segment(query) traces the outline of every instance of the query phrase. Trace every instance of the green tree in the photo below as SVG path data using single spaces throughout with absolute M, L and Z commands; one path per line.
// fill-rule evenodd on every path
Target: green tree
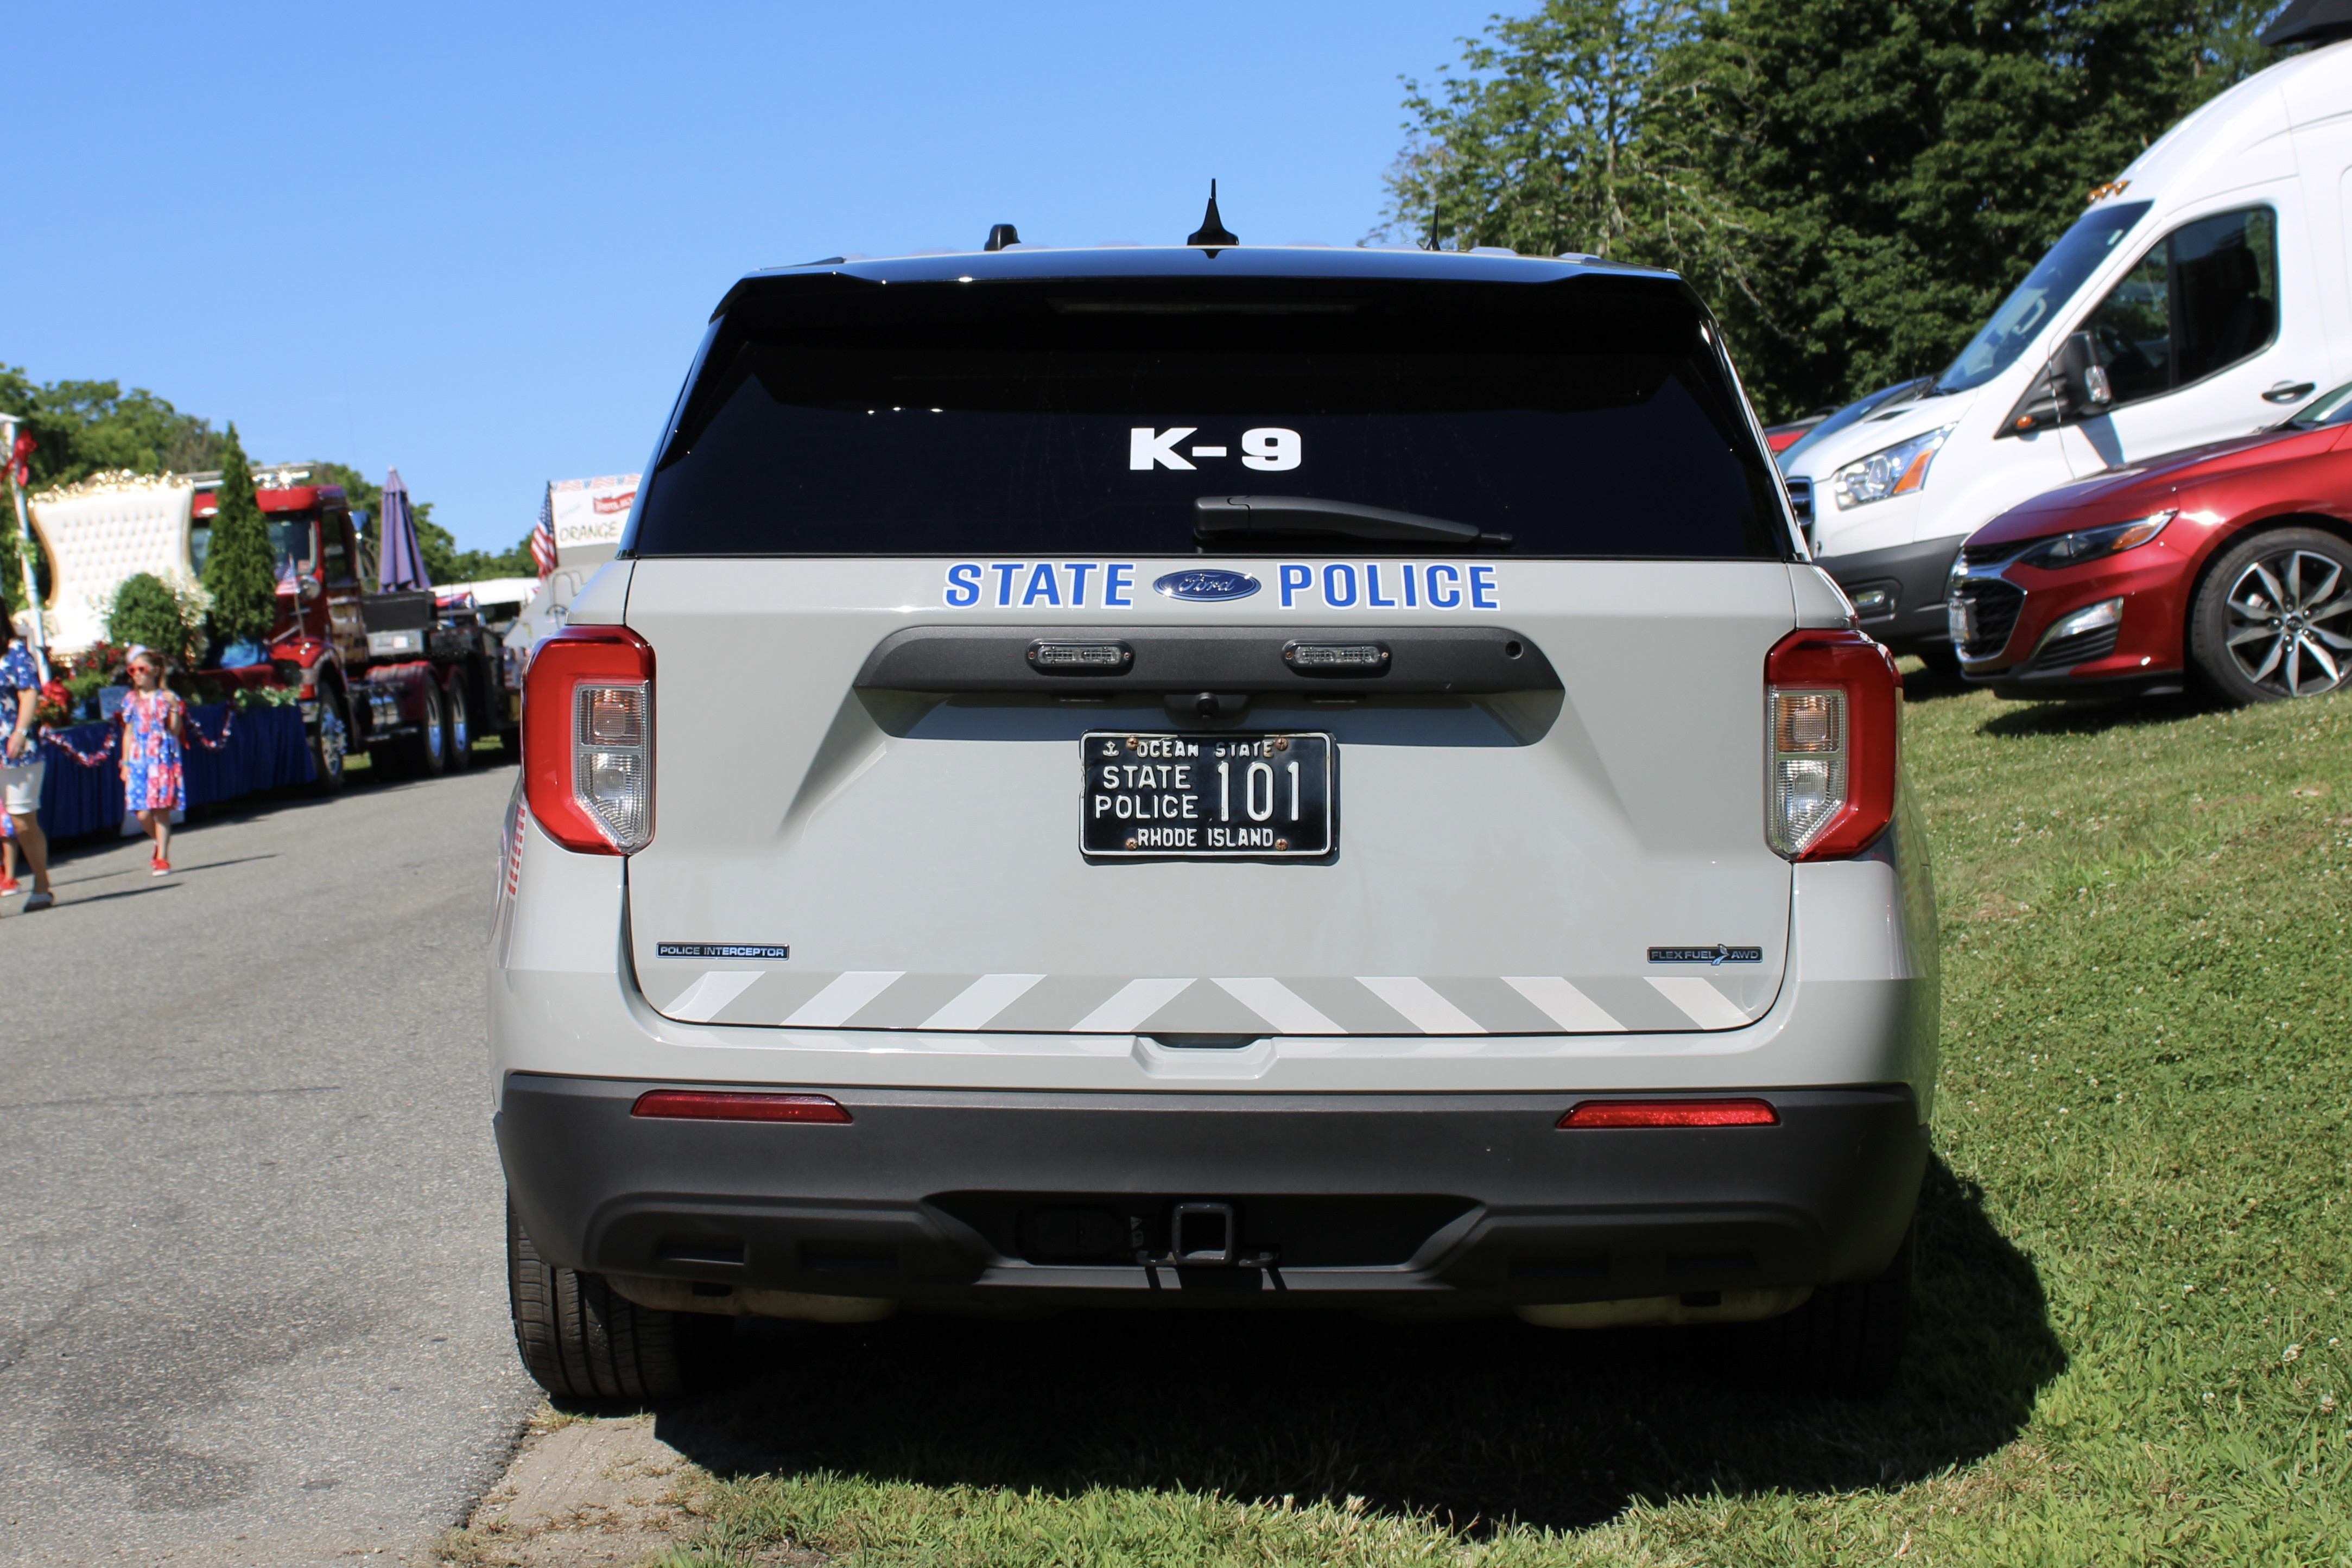
M 107 639 L 117 646 L 142 645 L 184 666 L 190 662 L 192 632 L 183 622 L 179 600 L 169 585 L 151 573 L 140 572 L 128 577 L 119 585 L 108 614 Z
M 1569 248 L 1677 268 L 1722 316 L 1752 394 L 1771 415 L 1836 402 L 1901 376 L 1937 371 L 2080 211 L 2086 189 L 2112 177 L 2165 127 L 2265 61 L 2252 38 L 2269 7 L 2257 0 L 1550 0 L 1528 18 L 1496 20 L 1433 91 L 1408 82 L 1409 144 L 1390 175 L 1389 233 L 1425 233 L 1434 210 L 1441 235 L 1547 254 Z
M 530 532 L 507 551 L 459 550 L 452 533 L 429 520 L 430 503 L 415 507 L 415 520 L 420 553 L 435 583 L 467 582 L 499 577 L 535 575 L 537 570 L 530 547 Z
M 261 639 L 273 629 L 277 614 L 275 556 L 257 499 L 251 468 L 231 422 L 226 434 L 217 505 L 202 581 L 213 598 L 212 619 L 216 632 L 225 638 Z

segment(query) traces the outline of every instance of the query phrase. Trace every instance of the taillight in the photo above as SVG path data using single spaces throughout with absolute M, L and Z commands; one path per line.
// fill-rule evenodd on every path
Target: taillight
M 1900 678 L 1885 646 L 1854 630 L 1807 630 L 1792 632 L 1773 647 L 1767 659 L 1767 762 L 1766 836 L 1773 851 L 1791 860 L 1818 860 L 1854 854 L 1869 846 L 1891 820 L 1895 791 Z
M 633 1116 L 652 1118 L 845 1124 L 852 1122 L 851 1113 L 830 1097 L 824 1095 L 742 1092 L 653 1091 L 641 1094 L 632 1106 Z
M 1556 1125 L 1562 1130 L 1776 1125 L 1780 1122 L 1773 1105 L 1761 1099 L 1743 1098 L 1723 1100 L 1590 1101 L 1580 1103 L 1564 1114 Z
M 539 645 L 526 676 L 523 724 L 526 793 L 532 815 L 551 838 L 572 851 L 628 854 L 644 848 L 653 836 L 652 743 L 654 654 L 646 642 L 624 626 L 579 626 L 562 630 Z

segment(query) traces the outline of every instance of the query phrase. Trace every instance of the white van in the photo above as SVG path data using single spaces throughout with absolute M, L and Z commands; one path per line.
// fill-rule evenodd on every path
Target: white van
M 1932 385 L 1790 453 L 1783 465 L 1800 520 L 1819 560 L 1849 593 L 1866 630 L 1898 650 L 1950 658 L 1943 602 L 1947 575 L 1964 538 L 1996 515 L 2055 486 L 2161 454 L 2247 433 L 2282 419 L 2320 389 L 2352 378 L 2352 39 L 2288 58 L 2224 93 L 2174 127 L 2110 183 Z

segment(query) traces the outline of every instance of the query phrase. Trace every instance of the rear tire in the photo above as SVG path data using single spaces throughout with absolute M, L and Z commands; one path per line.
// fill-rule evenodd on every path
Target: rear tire
M 2200 587 L 2189 620 L 2189 659 L 2209 688 L 2239 706 L 2317 695 L 2341 688 L 2352 673 L 2352 546 L 2335 534 L 2313 528 L 2285 528 L 2255 534 L 2220 554 Z
M 446 712 L 445 731 L 446 766 L 450 771 L 461 771 L 469 766 L 474 733 L 466 689 L 467 682 L 467 672 L 461 669 L 456 673 L 446 695 Z
M 405 764 L 403 771 L 417 778 L 439 775 L 447 766 L 447 715 L 440 688 L 428 679 L 423 684 L 425 716 L 416 733 L 404 738 Z
M 680 1394 L 686 1386 L 680 1314 L 646 1310 L 614 1293 L 601 1276 L 551 1265 L 541 1259 L 509 1200 L 506 1213 L 510 1309 L 519 1354 L 528 1373 L 551 1396 L 582 1399 L 660 1400 Z
M 1886 1389 L 1898 1369 L 1909 1325 L 1913 1301 L 1917 1225 L 1915 1218 L 1887 1270 L 1873 1280 L 1820 1286 L 1803 1305 L 1783 1316 L 1750 1325 L 1746 1350 L 1755 1369 L 1768 1385 L 1787 1391 L 1856 1398 L 1874 1396 Z

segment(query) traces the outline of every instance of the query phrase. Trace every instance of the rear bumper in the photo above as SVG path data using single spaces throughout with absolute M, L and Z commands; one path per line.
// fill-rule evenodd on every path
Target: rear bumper
M 497 1138 L 523 1226 L 551 1262 L 597 1272 L 943 1306 L 1026 1299 L 1224 1305 L 1393 1304 L 1469 1310 L 1825 1282 L 1874 1276 L 1895 1252 L 1915 1205 L 1928 1145 L 1911 1091 L 1902 1086 L 1760 1090 L 1782 1119 L 1777 1127 L 1560 1132 L 1554 1124 L 1578 1095 L 1023 1092 L 827 1088 L 856 1119 L 849 1126 L 674 1122 L 632 1117 L 631 1105 L 647 1089 L 691 1085 L 514 1072 L 504 1079 Z M 1267 1266 L 1181 1268 L 1139 1263 L 1135 1252 L 1165 1253 L 1172 1206 L 1191 1200 L 1231 1204 L 1243 1258 L 1272 1256 Z

